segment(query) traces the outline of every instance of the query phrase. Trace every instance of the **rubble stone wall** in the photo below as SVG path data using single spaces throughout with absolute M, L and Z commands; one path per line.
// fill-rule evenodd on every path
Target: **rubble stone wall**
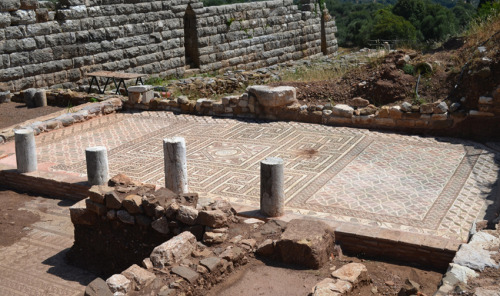
M 2 0 L 0 4 L 0 82 L 5 82 L 12 92 L 32 87 L 43 87 L 57 85 L 70 88 L 82 83 L 86 73 L 99 70 L 124 71 L 166 76 L 183 74 L 187 68 L 199 67 L 202 72 L 230 68 L 248 68 L 268 65 L 322 53 L 331 54 L 337 49 L 335 34 L 336 30 L 335 23 L 327 12 L 316 11 L 310 0 L 304 0 L 300 8 L 290 0 L 280 0 L 213 7 L 205 7 L 197 0 L 178 0 L 162 1 L 140 0 L 61 0 L 61 7 L 54 7 L 48 1 L 28 0 Z

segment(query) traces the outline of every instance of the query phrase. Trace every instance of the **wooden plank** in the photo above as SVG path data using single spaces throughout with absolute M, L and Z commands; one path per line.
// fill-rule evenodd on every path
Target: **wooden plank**
M 136 79 L 138 78 L 147 76 L 147 74 L 129 73 L 116 72 L 108 71 L 98 71 L 96 72 L 88 73 L 85 75 L 89 76 L 110 78 L 123 79 Z

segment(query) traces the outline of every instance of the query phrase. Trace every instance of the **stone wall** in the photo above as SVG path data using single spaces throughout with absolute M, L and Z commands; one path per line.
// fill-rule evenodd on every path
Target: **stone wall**
M 300 10 L 291 0 L 280 0 L 213 7 L 204 7 L 200 1 L 180 0 L 162 1 L 140 0 L 62 0 L 60 7 L 56 8 L 47 1 L 27 0 L 2 0 L 0 4 L 0 82 L 6 82 L 12 92 L 32 87 L 43 87 L 57 85 L 72 87 L 82 83 L 86 73 L 98 70 L 125 71 L 166 76 L 183 74 L 187 68 L 198 67 L 202 72 L 230 68 L 246 68 L 263 66 L 322 53 L 329 54 L 335 52 L 337 46 L 334 34 L 336 30 L 335 23 L 327 12 L 316 11 L 310 0 L 303 0 Z

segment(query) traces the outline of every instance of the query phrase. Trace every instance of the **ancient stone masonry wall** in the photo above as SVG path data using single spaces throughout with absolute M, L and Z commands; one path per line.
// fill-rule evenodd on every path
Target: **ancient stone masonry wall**
M 0 82 L 6 82 L 11 91 L 18 91 L 26 88 L 58 85 L 73 87 L 82 83 L 86 73 L 97 70 L 126 71 L 166 76 L 184 74 L 186 67 L 199 67 L 202 72 L 230 68 L 249 68 L 267 65 L 321 53 L 332 54 L 337 48 L 335 37 L 335 22 L 327 13 L 316 12 L 311 4 L 303 4 L 300 9 L 289 0 L 274 1 L 229 5 L 214 7 L 203 7 L 202 2 L 186 0 L 157 1 L 145 0 L 61 0 L 61 6 L 56 8 L 47 1 L 29 0 L 1 0 L 0 5 Z

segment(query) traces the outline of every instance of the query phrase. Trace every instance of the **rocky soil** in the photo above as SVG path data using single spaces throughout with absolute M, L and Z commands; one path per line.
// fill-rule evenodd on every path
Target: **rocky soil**
M 30 119 L 36 118 L 40 116 L 47 115 L 64 109 L 63 107 L 51 106 L 42 107 L 34 108 L 27 108 L 24 103 L 9 102 L 7 103 L 0 103 L 0 129 L 8 127 L 13 125 L 22 123 Z

